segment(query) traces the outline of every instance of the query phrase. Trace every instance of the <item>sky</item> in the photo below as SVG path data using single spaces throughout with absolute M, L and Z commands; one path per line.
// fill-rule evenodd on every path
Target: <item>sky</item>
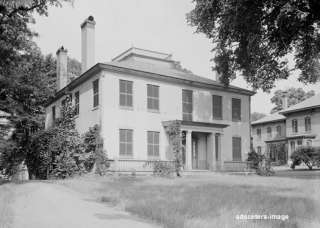
M 213 63 L 209 60 L 214 56 L 211 51 L 213 46 L 211 41 L 201 34 L 195 33 L 195 28 L 188 25 L 186 18 L 186 14 L 192 10 L 195 4 L 190 0 L 74 0 L 73 4 L 68 3 L 64 3 L 62 8 L 50 8 L 48 17 L 35 15 L 36 24 L 32 25 L 32 29 L 38 33 L 39 37 L 34 39 L 44 54 L 55 54 L 58 48 L 63 45 L 68 51 L 68 56 L 81 60 L 81 35 L 80 24 L 90 15 L 94 16 L 96 22 L 95 39 L 96 44 L 95 53 L 95 58 L 96 62 L 107 62 L 122 52 L 133 46 L 136 47 L 169 53 L 173 55 L 173 59 L 181 62 L 182 66 L 190 70 L 197 75 L 210 78 L 215 80 L 216 74 L 211 69 Z M 296 80 L 298 73 L 294 72 L 288 80 L 276 81 L 276 87 L 269 93 L 265 93 L 259 90 L 252 98 L 251 111 L 269 114 L 274 105 L 269 101 L 275 90 L 282 89 L 286 89 L 290 87 L 301 87 L 307 91 L 313 89 L 317 94 L 320 89 L 320 84 L 314 85 L 304 85 Z M 244 88 L 251 89 L 240 76 L 232 84 Z

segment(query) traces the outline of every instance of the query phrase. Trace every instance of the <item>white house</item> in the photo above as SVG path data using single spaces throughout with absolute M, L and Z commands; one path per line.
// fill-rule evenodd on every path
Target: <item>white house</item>
M 76 128 L 82 134 L 95 124 L 100 124 L 104 148 L 107 152 L 109 160 L 119 161 L 112 164 L 112 169 L 123 170 L 144 170 L 143 164 L 148 160 L 171 160 L 173 156 L 169 146 L 168 137 L 164 128 L 164 123 L 173 120 L 180 120 L 181 128 L 186 137 L 183 143 L 186 149 L 183 153 L 184 168 L 188 170 L 198 169 L 203 170 L 236 169 L 243 167 L 247 154 L 250 149 L 250 98 L 255 92 L 233 86 L 226 87 L 219 82 L 198 76 L 181 68 L 179 62 L 173 60 L 171 55 L 154 51 L 135 48 L 130 48 L 107 63 L 94 63 L 94 36 L 95 22 L 92 15 L 81 24 L 82 36 L 82 75 L 69 83 L 66 75 L 67 50 L 61 47 L 57 52 L 57 85 L 58 91 L 54 99 L 49 102 L 46 108 L 46 128 L 50 127 L 59 115 L 59 110 L 66 94 L 71 92 L 74 104 L 77 112 Z

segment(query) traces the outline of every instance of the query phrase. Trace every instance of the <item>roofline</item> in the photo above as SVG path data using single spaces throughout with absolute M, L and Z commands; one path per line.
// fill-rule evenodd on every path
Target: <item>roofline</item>
M 49 102 L 44 106 L 47 107 L 60 98 L 65 95 L 71 90 L 75 88 L 75 87 L 91 78 L 94 75 L 104 70 L 120 73 L 129 73 L 141 77 L 150 78 L 162 81 L 166 81 L 189 85 L 196 87 L 212 89 L 225 91 L 238 93 L 250 96 L 256 94 L 256 92 L 249 90 L 241 88 L 235 87 L 227 87 L 223 85 L 216 85 L 208 83 L 203 82 L 199 82 L 186 79 L 177 78 L 165 75 L 149 72 L 117 66 L 105 63 L 97 63 L 92 67 L 85 72 L 56 93 L 55 97 L 49 100 Z
M 114 61 L 120 57 L 124 55 L 134 49 L 137 49 L 138 50 L 151 52 L 157 54 L 166 55 L 167 57 L 167 58 L 172 56 L 172 54 L 170 54 L 162 52 L 154 51 L 140 48 L 134 47 L 130 47 L 130 48 L 121 53 L 116 56 L 117 57 L 112 58 L 112 61 Z
M 253 122 L 252 121 L 251 126 L 260 125 L 260 124 L 273 123 L 279 122 L 286 121 L 286 118 L 281 119 L 267 121 L 257 122 L 258 123 Z
M 286 114 L 297 112 L 309 110 L 309 109 L 320 108 L 320 105 L 313 105 L 315 106 L 311 106 L 297 109 L 288 110 L 288 111 L 285 110 L 278 112 L 283 115 L 288 115 Z

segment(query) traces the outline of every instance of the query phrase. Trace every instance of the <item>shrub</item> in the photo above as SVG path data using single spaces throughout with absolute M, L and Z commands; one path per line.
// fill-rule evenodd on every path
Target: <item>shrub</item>
M 152 160 L 148 161 L 147 161 L 144 166 L 151 166 L 153 170 L 153 174 L 156 176 L 171 176 L 176 170 L 175 163 L 166 161 L 162 161 L 156 160 L 158 161 Z
M 251 164 L 250 168 L 255 169 L 255 170 L 258 175 L 265 176 L 269 176 L 274 175 L 274 171 L 272 169 L 270 160 L 264 155 L 260 155 L 253 150 L 249 153 L 248 152 L 248 157 L 247 161 L 251 163 L 250 166 Z
M 290 157 L 292 161 L 291 168 L 294 169 L 295 167 L 296 166 L 302 164 L 300 163 L 305 163 L 311 171 L 313 165 L 314 166 L 320 166 L 320 147 L 304 146 L 300 146 L 302 147 L 299 147 L 292 153 Z

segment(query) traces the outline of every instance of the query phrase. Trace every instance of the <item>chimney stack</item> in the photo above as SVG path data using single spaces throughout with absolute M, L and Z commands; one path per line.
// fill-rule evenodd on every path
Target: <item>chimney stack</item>
M 281 100 L 282 104 L 282 109 L 284 109 L 288 108 L 288 98 L 287 93 L 283 93 L 285 94 L 282 94 Z
M 56 53 L 57 57 L 57 64 L 56 71 L 57 81 L 56 79 L 57 85 L 57 91 L 61 90 L 63 88 L 67 85 L 68 81 L 67 70 L 67 62 L 68 58 L 67 53 L 67 49 L 65 49 L 62 45 L 57 51 Z
M 81 25 L 81 40 L 82 46 L 81 48 L 82 54 L 81 61 L 82 59 L 81 72 L 83 73 L 93 66 L 95 63 L 95 26 L 96 22 L 94 20 L 93 16 L 89 16 Z

